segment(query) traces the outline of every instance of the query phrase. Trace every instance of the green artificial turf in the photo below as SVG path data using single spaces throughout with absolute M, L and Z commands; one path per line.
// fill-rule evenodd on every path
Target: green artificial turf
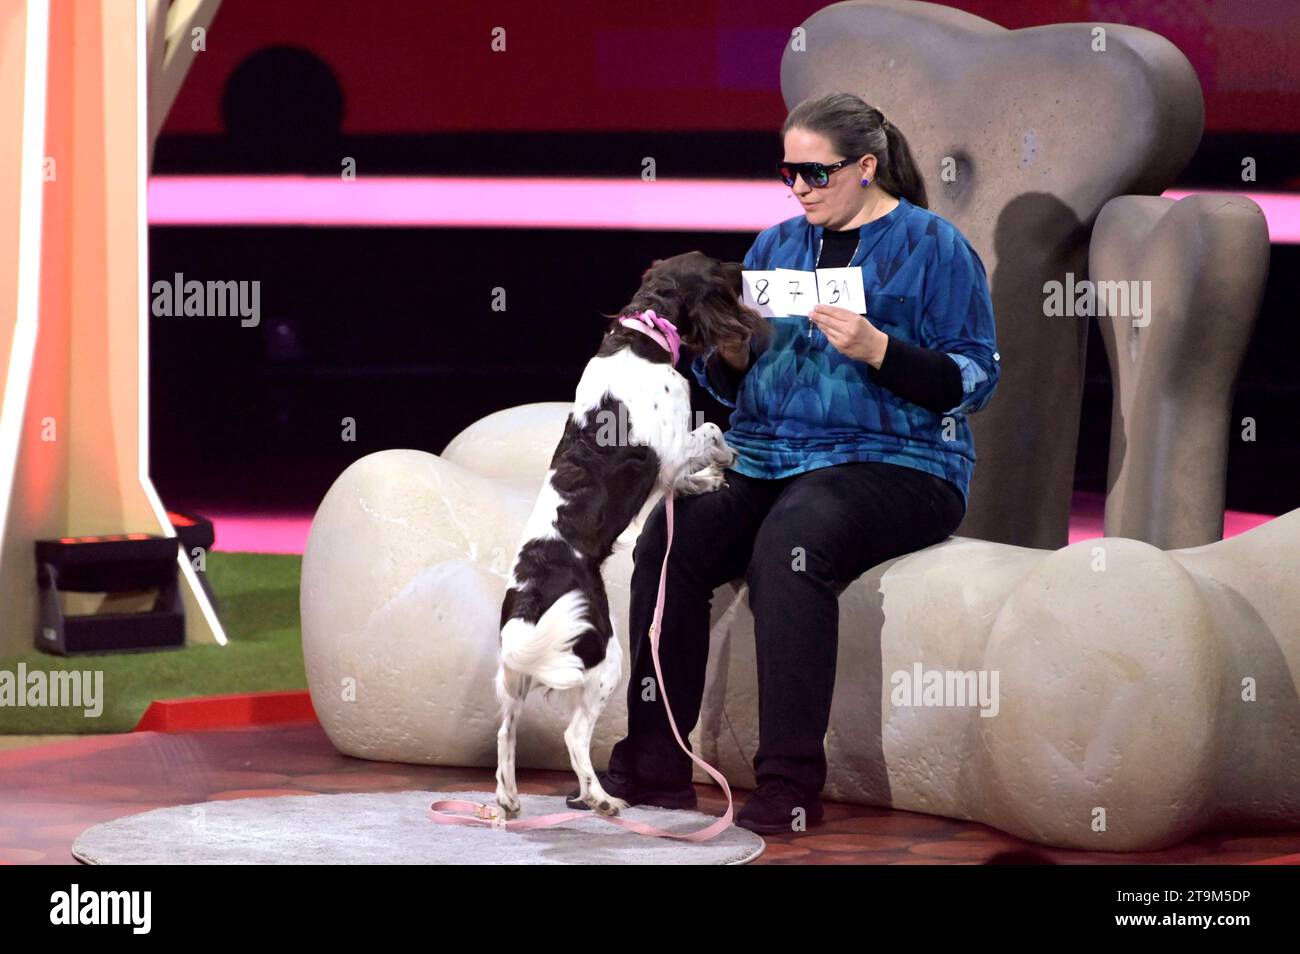
M 243 692 L 306 689 L 298 604 L 301 556 L 289 555 L 211 552 L 207 558 L 207 575 L 219 602 L 218 610 L 229 641 L 227 646 L 208 645 L 188 646 L 179 650 L 60 658 L 33 650 L 0 661 L 0 669 L 17 674 L 19 662 L 25 663 L 29 673 L 34 670 L 103 671 L 102 714 L 87 718 L 83 709 L 0 705 L 0 734 L 69 734 L 131 731 L 152 701 Z

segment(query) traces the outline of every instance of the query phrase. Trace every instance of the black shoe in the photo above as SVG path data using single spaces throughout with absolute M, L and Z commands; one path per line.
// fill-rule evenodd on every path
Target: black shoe
M 771 776 L 760 781 L 760 785 L 751 795 L 736 817 L 735 825 L 760 834 L 777 834 L 794 832 L 796 822 L 802 817 L 804 824 L 809 827 L 821 823 L 823 816 L 823 808 L 819 792 L 810 793 L 805 789 L 782 777 Z M 796 813 L 797 808 L 803 810 L 802 816 Z
M 696 809 L 697 797 L 693 785 L 689 783 L 677 788 L 666 789 L 661 786 L 645 783 L 638 779 L 620 772 L 597 771 L 597 777 L 601 785 L 608 794 L 624 800 L 630 805 L 640 805 L 673 809 Z M 574 790 L 566 800 L 566 805 L 573 809 L 587 810 L 589 806 L 578 800 L 580 790 Z

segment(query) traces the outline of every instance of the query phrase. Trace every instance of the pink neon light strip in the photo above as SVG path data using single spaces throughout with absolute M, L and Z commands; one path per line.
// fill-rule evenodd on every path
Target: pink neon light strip
M 370 178 L 347 182 L 337 178 L 278 177 L 154 177 L 149 188 L 149 221 L 155 225 L 265 225 L 626 229 L 702 231 L 756 231 L 800 212 L 800 207 L 783 184 L 726 180 L 631 181 L 607 179 L 487 178 Z
M 801 213 L 789 190 L 778 182 L 723 180 L 667 180 L 651 182 L 604 179 L 408 177 L 377 177 L 354 180 L 293 176 L 160 176 L 151 178 L 147 197 L 150 225 L 175 225 L 560 228 L 754 232 Z M 1300 243 L 1300 194 L 1247 193 L 1264 210 L 1273 243 Z M 1164 195 L 1179 200 L 1190 193 L 1172 190 Z
M 1203 190 L 1203 194 L 1243 195 L 1256 203 L 1264 213 L 1270 236 L 1270 241 L 1274 244 L 1300 244 L 1300 194 L 1278 193 L 1238 193 L 1225 190 Z M 1175 200 L 1179 200 L 1196 193 L 1177 190 L 1167 190 L 1162 196 Z

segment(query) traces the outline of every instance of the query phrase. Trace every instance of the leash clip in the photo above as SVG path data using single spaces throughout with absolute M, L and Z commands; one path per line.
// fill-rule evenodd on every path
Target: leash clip
M 475 810 L 475 816 L 480 819 L 489 821 L 494 829 L 503 830 L 506 828 L 506 820 L 496 809 L 484 804 L 479 804 Z

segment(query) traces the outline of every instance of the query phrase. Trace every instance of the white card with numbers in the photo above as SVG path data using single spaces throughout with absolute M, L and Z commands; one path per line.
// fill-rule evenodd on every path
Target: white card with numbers
M 817 303 L 839 306 L 863 315 L 867 311 L 861 268 L 851 267 L 810 270 L 784 269 L 742 271 L 742 298 L 745 304 L 756 309 L 764 316 L 806 316 Z
M 757 270 L 753 271 L 742 271 L 742 299 L 744 304 L 754 309 L 767 318 L 786 315 L 782 298 L 777 286 L 778 276 L 775 270 Z
M 816 269 L 816 278 L 819 303 L 841 307 L 859 314 L 865 314 L 867 310 L 861 267 L 845 267 Z
M 814 272 L 790 269 L 779 268 L 775 270 L 777 277 L 777 286 L 782 297 L 780 301 L 784 308 L 783 314 L 789 316 L 807 316 L 811 310 L 818 302 L 816 277 Z

